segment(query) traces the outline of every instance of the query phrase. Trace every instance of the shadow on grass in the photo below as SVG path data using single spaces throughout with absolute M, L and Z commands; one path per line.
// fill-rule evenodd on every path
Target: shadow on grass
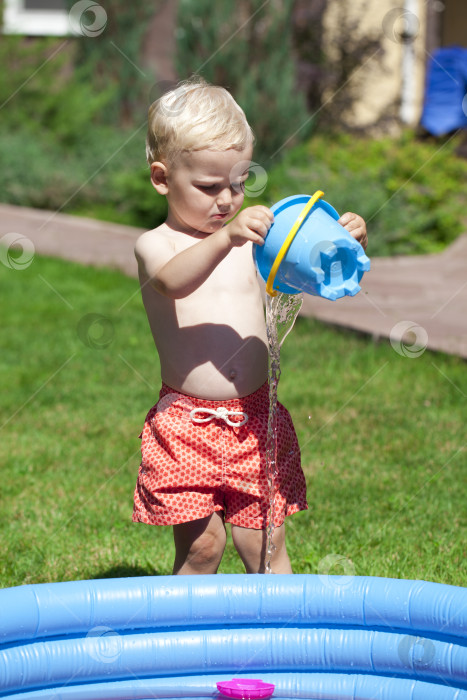
M 98 572 L 91 579 L 95 579 L 120 578 L 150 576 L 158 576 L 165 575 L 149 567 L 145 568 L 137 566 L 132 566 L 123 562 L 102 571 Z

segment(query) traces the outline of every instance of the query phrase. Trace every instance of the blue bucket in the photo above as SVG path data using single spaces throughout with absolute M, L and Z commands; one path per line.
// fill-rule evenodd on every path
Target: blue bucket
M 309 195 L 294 195 L 280 201 L 271 207 L 275 220 L 268 232 L 263 246 L 254 245 L 254 259 L 260 275 L 267 284 L 267 292 L 273 297 L 279 291 L 289 294 L 295 294 L 302 292 L 332 300 L 338 299 L 346 295 L 353 296 L 361 289 L 359 284 L 364 272 L 370 270 L 370 261 L 361 245 L 337 221 L 340 215 L 330 204 L 319 198 L 323 193 L 317 192 L 313 197 L 316 201 L 300 224 L 300 218 L 306 206 L 311 204 Z M 273 278 L 269 280 L 272 269 L 284 252 L 284 245 L 295 225 L 298 229 L 285 253 Z

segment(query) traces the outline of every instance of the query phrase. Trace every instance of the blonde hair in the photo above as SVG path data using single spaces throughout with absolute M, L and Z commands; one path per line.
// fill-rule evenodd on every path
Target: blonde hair
M 146 156 L 149 164 L 159 160 L 172 164 L 179 153 L 207 149 L 223 151 L 231 148 L 241 151 L 254 143 L 254 135 L 243 111 L 225 88 L 211 85 L 198 75 L 189 80 L 183 81 L 174 89 L 166 93 L 150 106 L 148 114 L 148 129 L 146 143 Z

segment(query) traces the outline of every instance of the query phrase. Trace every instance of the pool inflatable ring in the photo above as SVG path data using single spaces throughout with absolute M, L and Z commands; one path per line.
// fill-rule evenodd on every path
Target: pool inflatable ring
M 0 590 L 0 697 L 18 700 L 141 700 L 149 698 L 220 698 L 217 682 L 249 678 L 276 685 L 273 698 L 416 700 L 467 700 L 467 589 L 429 582 L 352 576 L 298 575 L 219 575 L 215 576 L 144 577 L 30 585 Z

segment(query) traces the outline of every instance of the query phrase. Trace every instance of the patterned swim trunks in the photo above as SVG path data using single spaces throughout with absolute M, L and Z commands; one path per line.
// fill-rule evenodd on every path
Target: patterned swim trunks
M 222 401 L 206 400 L 184 395 L 163 384 L 158 403 L 148 412 L 142 434 L 142 457 L 134 497 L 133 521 L 156 525 L 173 525 L 206 517 L 217 511 L 224 511 L 225 522 L 247 528 L 266 529 L 270 507 L 270 490 L 266 470 L 266 447 L 269 407 L 269 389 L 266 383 L 250 396 Z M 274 527 L 282 525 L 286 516 L 307 508 L 305 479 L 300 464 L 300 453 L 297 439 L 290 415 L 285 407 L 279 403 L 277 417 L 277 441 L 274 516 Z

